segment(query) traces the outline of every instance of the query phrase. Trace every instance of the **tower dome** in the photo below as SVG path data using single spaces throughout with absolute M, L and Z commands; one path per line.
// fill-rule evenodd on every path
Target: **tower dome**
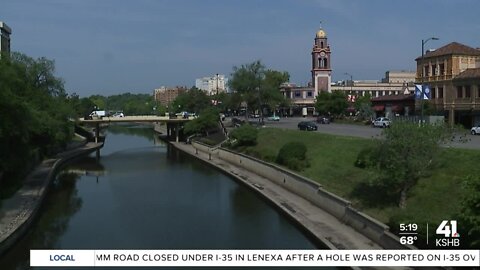
M 321 27 L 320 30 L 317 31 L 316 36 L 318 38 L 324 38 L 326 37 L 326 33 Z

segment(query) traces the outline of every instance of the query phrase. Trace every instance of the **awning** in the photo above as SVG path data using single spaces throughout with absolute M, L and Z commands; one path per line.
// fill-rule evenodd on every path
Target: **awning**
M 373 110 L 376 111 L 383 111 L 385 107 L 385 105 L 375 105 L 374 107 L 373 105 Z
M 403 109 L 403 105 L 393 105 L 391 108 L 392 111 L 395 112 L 401 112 Z

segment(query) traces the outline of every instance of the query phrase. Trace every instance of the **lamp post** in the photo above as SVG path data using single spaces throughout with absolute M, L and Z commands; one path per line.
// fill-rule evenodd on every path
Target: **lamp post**
M 424 63 L 424 46 L 428 41 L 433 40 L 439 40 L 439 38 L 435 37 L 431 37 L 425 40 L 422 39 L 422 49 L 421 60 L 421 64 L 420 64 L 422 72 L 421 73 L 421 116 L 421 122 L 423 125 L 424 117 L 424 100 L 424 90 L 425 92 L 424 85 L 424 78 L 425 74 Z
M 350 94 L 353 94 L 353 76 L 350 74 L 346 72 L 346 73 L 343 74 L 349 76 L 350 76 L 350 92 L 351 90 Z

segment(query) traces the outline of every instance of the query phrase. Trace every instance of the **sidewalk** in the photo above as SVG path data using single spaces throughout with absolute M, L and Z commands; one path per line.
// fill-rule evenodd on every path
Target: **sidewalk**
M 277 207 L 283 211 L 295 220 L 330 249 L 350 249 L 354 250 L 371 249 L 383 249 L 383 248 L 352 228 L 346 225 L 328 213 L 299 196 L 275 184 L 269 180 L 244 169 L 222 160 L 212 154 L 210 161 L 208 153 L 198 151 L 197 155 L 195 149 L 192 145 L 182 143 L 172 143 L 176 148 L 202 160 L 226 172 L 264 196 L 274 203 Z
M 4 253 L 11 246 L 17 241 L 28 228 L 32 222 L 46 194 L 49 184 L 55 175 L 56 171 L 61 165 L 70 160 L 82 155 L 88 154 L 102 147 L 103 143 L 88 143 L 77 148 L 58 154 L 55 159 L 49 159 L 45 160 L 30 173 L 25 180 L 22 187 L 10 198 L 3 201 L 0 210 L 0 254 Z

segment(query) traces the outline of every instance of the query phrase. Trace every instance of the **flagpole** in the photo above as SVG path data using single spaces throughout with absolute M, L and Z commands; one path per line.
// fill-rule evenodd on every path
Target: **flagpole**
M 424 70 L 424 45 L 430 40 L 439 40 L 439 39 L 435 37 L 431 37 L 425 40 L 422 39 L 422 45 L 421 64 L 421 122 L 423 125 L 424 119 L 424 97 L 425 93 L 424 80 L 424 75 L 425 77 Z

